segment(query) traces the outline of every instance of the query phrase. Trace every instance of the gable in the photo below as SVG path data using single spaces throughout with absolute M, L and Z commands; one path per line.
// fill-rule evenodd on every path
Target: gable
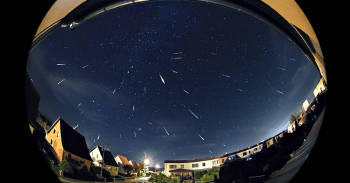
M 92 160 L 89 153 L 84 136 L 83 136 L 66 123 L 63 119 L 59 119 L 61 137 L 62 145 L 64 150 L 82 158 L 86 159 L 91 161 Z

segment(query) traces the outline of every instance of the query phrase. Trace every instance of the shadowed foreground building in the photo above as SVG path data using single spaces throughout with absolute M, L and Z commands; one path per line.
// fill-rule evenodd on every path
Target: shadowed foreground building
M 89 154 L 89 152 L 84 136 L 83 136 L 75 130 L 61 118 L 59 117 L 53 124 L 49 130 L 48 130 L 45 138 L 55 151 L 58 161 L 61 162 L 65 160 L 74 161 L 75 168 L 82 169 L 80 168 L 86 167 L 89 172 L 92 160 Z

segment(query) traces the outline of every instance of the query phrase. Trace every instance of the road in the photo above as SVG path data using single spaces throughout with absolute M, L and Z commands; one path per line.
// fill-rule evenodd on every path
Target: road
M 313 146 L 316 142 L 321 125 L 323 120 L 325 110 L 324 108 L 322 112 L 321 112 L 319 117 L 313 126 L 310 132 L 306 138 L 306 139 L 302 145 L 295 153 L 292 159 L 289 160 L 281 169 L 276 171 L 272 173 L 266 183 L 286 183 L 290 181 L 296 174 L 300 168 L 301 168 L 305 161 L 308 157 L 311 151 Z
M 107 182 L 95 181 L 86 181 L 74 179 L 66 178 L 59 177 L 59 180 L 63 183 L 105 183 Z M 115 180 L 116 183 L 144 183 L 148 182 L 148 177 L 142 177 L 140 178 L 120 180 Z

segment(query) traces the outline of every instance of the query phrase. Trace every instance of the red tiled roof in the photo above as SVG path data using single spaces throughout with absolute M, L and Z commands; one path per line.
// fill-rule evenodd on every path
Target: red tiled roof
M 122 161 L 123 165 L 131 165 L 126 157 L 125 157 L 121 155 L 117 155 L 120 159 Z

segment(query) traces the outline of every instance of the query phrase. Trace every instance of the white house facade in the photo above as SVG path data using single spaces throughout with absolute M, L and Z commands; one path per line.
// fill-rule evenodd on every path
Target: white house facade
M 220 166 L 218 157 L 214 157 L 212 158 L 201 159 L 191 160 L 168 160 L 164 161 L 164 174 L 168 176 L 170 175 L 170 172 L 169 171 L 177 169 L 196 170 L 200 170 L 211 169 L 211 168 Z
M 90 151 L 90 155 L 93 161 L 93 163 L 96 167 L 100 167 L 102 162 L 103 162 L 103 156 L 99 148 L 95 147 L 97 148 L 94 148 L 94 149 Z

